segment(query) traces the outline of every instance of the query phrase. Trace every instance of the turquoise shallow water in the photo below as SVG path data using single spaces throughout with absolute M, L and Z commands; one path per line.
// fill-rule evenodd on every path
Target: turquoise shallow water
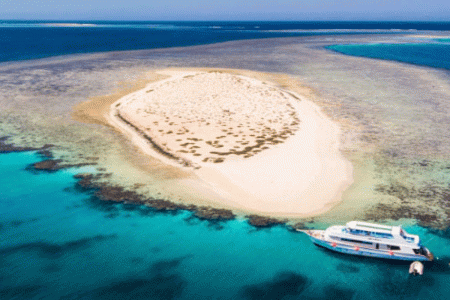
M 428 43 L 406 44 L 390 44 L 386 43 L 366 44 L 359 44 L 337 45 L 328 46 L 327 48 L 344 54 L 365 57 L 389 60 L 393 60 L 408 63 L 450 70 L 450 46 L 448 43 L 449 39 L 440 39 L 441 43 Z
M 193 218 L 188 211 L 171 214 L 157 213 L 145 207 L 98 202 L 88 194 L 75 190 L 73 175 L 80 171 L 75 169 L 59 171 L 54 173 L 34 173 L 26 170 L 26 166 L 40 159 L 35 153 L 0 154 L 0 299 L 388 299 L 450 299 L 450 267 L 450 239 L 448 235 L 436 235 L 418 226 L 405 228 L 410 232 L 420 234 L 424 243 L 442 260 L 427 266 L 423 277 L 408 277 L 408 265 L 339 255 L 317 248 L 302 234 L 290 231 L 283 227 L 256 230 L 240 219 L 222 224 L 215 224 Z M 327 224 L 314 224 L 321 228 Z

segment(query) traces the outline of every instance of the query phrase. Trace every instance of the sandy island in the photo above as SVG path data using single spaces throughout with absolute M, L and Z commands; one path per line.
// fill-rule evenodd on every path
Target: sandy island
M 110 105 L 109 114 L 101 105 L 98 112 L 112 126 L 128 137 L 144 153 L 158 159 L 162 162 L 183 169 L 193 175 L 179 180 L 179 184 L 199 195 L 209 198 L 219 206 L 266 215 L 295 217 L 312 215 L 324 212 L 340 201 L 343 191 L 353 182 L 351 165 L 340 153 L 340 128 L 323 114 L 318 106 L 300 94 L 280 87 L 254 72 L 198 69 L 172 70 L 156 71 L 157 79 L 136 91 L 123 95 Z M 96 106 L 88 103 L 81 111 L 94 110 Z

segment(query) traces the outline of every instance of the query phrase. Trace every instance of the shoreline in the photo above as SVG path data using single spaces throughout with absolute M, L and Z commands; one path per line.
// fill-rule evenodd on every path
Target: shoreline
M 339 149 L 340 129 L 320 111 L 319 107 L 308 99 L 312 92 L 306 88 L 298 86 L 298 81 L 283 74 L 272 74 L 241 70 L 192 68 L 188 69 L 171 69 L 152 72 L 153 80 L 134 87 L 134 94 L 158 83 L 171 80 L 170 73 L 181 72 L 185 77 L 187 72 L 220 72 L 242 76 L 254 80 L 268 82 L 290 97 L 289 101 L 299 115 L 308 111 L 308 121 L 302 121 L 300 116 L 300 129 L 280 144 L 246 159 L 232 159 L 223 163 L 195 163 L 196 167 L 183 167 L 177 162 L 149 146 L 144 135 L 116 116 L 115 108 L 122 98 L 133 93 L 116 93 L 112 98 L 110 94 L 107 102 L 100 96 L 101 106 L 98 99 L 82 103 L 76 107 L 73 115 L 75 120 L 91 123 L 91 115 L 109 122 L 109 127 L 121 132 L 143 153 L 157 159 L 163 163 L 179 169 L 187 175 L 176 182 L 183 188 L 204 198 L 214 207 L 231 209 L 237 213 L 254 214 L 277 217 L 298 218 L 314 216 L 326 212 L 341 201 L 342 194 L 353 182 L 351 164 L 342 155 Z M 314 157 L 314 167 L 305 162 L 299 167 L 302 160 L 298 158 L 299 147 L 310 157 Z M 324 139 L 318 142 L 313 151 L 303 139 L 312 139 L 318 132 L 322 133 Z M 272 165 L 268 168 L 278 174 L 269 178 L 254 170 L 261 169 L 262 164 L 266 166 Z M 301 130 L 304 125 L 316 128 L 309 131 Z M 335 165 L 333 171 L 325 170 L 329 164 Z M 241 180 L 254 176 L 253 182 L 246 182 Z M 88 106 L 89 117 L 82 117 Z M 333 157 L 323 160 L 331 151 Z M 113 109 L 108 114 L 105 108 L 109 106 Z M 333 137 L 330 141 L 327 136 L 330 132 Z M 341 175 L 334 176 L 340 168 Z M 192 203 L 192 196 L 186 204 Z M 320 148 L 325 145 L 326 151 Z M 285 163 L 280 167 L 280 162 Z

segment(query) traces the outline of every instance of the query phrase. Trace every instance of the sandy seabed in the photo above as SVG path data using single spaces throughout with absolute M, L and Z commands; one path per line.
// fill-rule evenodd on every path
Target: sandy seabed
M 343 192 L 352 182 L 352 165 L 340 154 L 340 129 L 320 111 L 319 107 L 300 94 L 279 87 L 273 83 L 227 71 L 186 69 L 182 70 L 163 70 L 156 72 L 166 79 L 150 83 L 142 89 L 124 96 L 112 104 L 107 118 L 110 123 L 132 140 L 141 151 L 167 164 L 186 169 L 194 175 L 178 182 L 223 206 L 256 213 L 280 216 L 304 216 L 323 212 L 339 202 Z

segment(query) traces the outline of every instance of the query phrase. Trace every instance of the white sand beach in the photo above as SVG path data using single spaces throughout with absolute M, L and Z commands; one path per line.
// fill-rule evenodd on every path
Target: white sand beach
M 127 95 L 112 104 L 108 119 L 111 124 L 125 134 L 145 153 L 159 159 L 164 163 L 189 170 L 193 175 L 179 183 L 203 195 L 209 195 L 212 202 L 239 210 L 277 216 L 304 216 L 324 212 L 340 201 L 343 192 L 352 182 L 352 166 L 340 153 L 340 128 L 320 111 L 319 107 L 302 95 L 280 88 L 276 84 L 228 72 L 187 69 L 183 70 L 161 70 L 156 73 L 170 77 L 163 80 L 150 83 L 145 88 Z

